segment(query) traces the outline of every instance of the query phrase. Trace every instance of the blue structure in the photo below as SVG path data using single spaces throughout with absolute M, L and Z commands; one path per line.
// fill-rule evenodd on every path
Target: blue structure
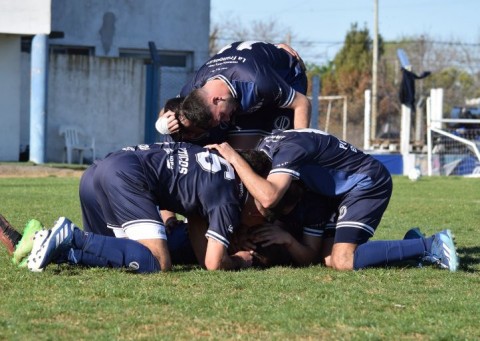
M 30 161 L 34 162 L 38 164 L 43 164 L 45 160 L 45 149 L 46 121 L 47 117 L 46 113 L 47 107 L 47 85 L 48 63 L 48 39 L 47 35 L 41 34 L 35 36 L 32 41 L 31 62 L 31 68 L 30 121 Z
M 392 175 L 403 175 L 403 156 L 400 154 L 370 154 L 370 155 L 384 164 L 384 165 L 389 171 Z

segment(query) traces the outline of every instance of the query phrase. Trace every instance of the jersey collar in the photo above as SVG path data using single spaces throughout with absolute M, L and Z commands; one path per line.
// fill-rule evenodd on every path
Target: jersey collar
M 215 76 L 210 78 L 205 82 L 216 79 L 222 80 L 227 86 L 233 98 L 238 98 L 238 95 L 235 89 L 232 84 L 225 76 L 221 75 L 217 75 Z

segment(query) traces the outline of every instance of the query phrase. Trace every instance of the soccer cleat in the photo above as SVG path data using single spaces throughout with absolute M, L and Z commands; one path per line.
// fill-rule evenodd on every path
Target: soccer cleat
M 420 230 L 418 227 L 414 227 L 407 231 L 403 239 L 405 240 L 408 239 L 414 239 L 425 238 L 425 236 Z
M 0 241 L 6 246 L 7 250 L 10 255 L 15 251 L 15 247 L 22 237 L 22 235 L 12 227 L 12 226 L 0 213 Z
M 36 232 L 34 238 L 33 247 L 30 255 L 28 258 L 28 270 L 35 272 L 41 272 L 47 265 L 56 260 L 71 248 L 73 239 L 73 231 L 76 226 L 68 219 L 64 217 L 60 217 L 51 229 Z
M 24 264 L 23 260 L 29 255 L 33 247 L 33 238 L 36 232 L 44 229 L 42 223 L 35 219 L 31 219 L 27 224 L 24 229 L 22 238 L 16 246 L 14 253 L 13 251 L 13 256 L 12 260 L 13 264 L 17 265 Z
M 441 269 L 448 269 L 453 272 L 455 272 L 459 265 L 459 261 L 454 243 L 453 237 L 450 230 L 447 229 L 433 235 L 433 241 L 430 252 L 427 252 L 421 261 L 427 262 L 438 265 Z
M 28 257 L 25 258 L 18 264 L 18 268 L 27 268 L 28 266 Z

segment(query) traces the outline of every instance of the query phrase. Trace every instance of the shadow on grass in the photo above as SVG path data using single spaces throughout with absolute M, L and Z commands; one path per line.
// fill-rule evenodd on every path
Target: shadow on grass
M 460 269 L 464 271 L 471 272 L 480 272 L 480 246 L 475 246 L 473 247 L 468 247 L 458 248 L 457 251 L 459 255 L 460 259 Z

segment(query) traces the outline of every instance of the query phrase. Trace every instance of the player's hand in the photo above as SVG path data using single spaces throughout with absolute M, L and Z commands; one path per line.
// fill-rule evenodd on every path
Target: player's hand
M 262 247 L 264 247 L 275 244 L 289 246 L 292 242 L 292 235 L 280 227 L 276 225 L 272 224 L 266 224 L 252 230 L 252 234 L 251 238 L 254 243 L 260 243 Z
M 307 70 L 306 69 L 305 65 L 302 59 L 296 50 L 295 50 L 290 46 L 286 44 L 280 43 L 281 44 L 276 44 L 277 47 L 283 49 L 293 56 L 298 60 L 303 71 Z
M 249 231 L 247 227 L 242 225 L 240 228 L 235 230 L 235 232 L 232 237 L 230 244 L 230 246 L 234 252 L 241 251 L 252 251 L 256 249 L 256 247 L 254 243 L 250 240 L 250 236 Z
M 278 43 L 280 44 L 276 44 L 277 47 L 283 49 L 293 56 L 298 59 L 300 59 L 300 57 L 297 51 L 292 48 L 292 47 L 288 45 L 283 43 Z
M 236 158 L 240 157 L 240 155 L 226 142 L 224 142 L 220 144 L 214 144 L 206 145 L 205 148 L 217 150 L 222 157 L 230 163 L 233 164 Z
M 160 116 L 155 125 L 158 132 L 162 134 L 170 134 L 178 132 L 180 127 L 179 123 L 175 116 L 175 113 L 171 111 L 166 111 Z

